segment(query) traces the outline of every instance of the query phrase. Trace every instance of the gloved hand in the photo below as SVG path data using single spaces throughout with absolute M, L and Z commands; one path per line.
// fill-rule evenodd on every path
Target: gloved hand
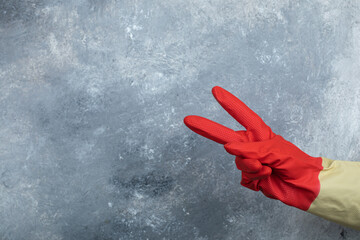
M 360 230 L 360 162 L 333 160 L 323 157 L 311 157 L 294 145 L 272 131 L 261 118 L 242 102 L 230 93 L 219 87 L 213 87 L 212 93 L 221 106 L 242 125 L 246 128 L 246 131 L 236 131 L 200 116 L 186 116 L 184 122 L 191 130 L 207 138 L 224 145 L 227 152 L 236 156 L 235 160 L 237 168 L 242 171 L 242 185 L 256 191 L 261 191 L 268 197 L 282 201 L 286 204 L 352 228 Z
M 272 131 L 258 115 L 233 95 L 220 87 L 215 87 L 211 90 L 215 98 L 225 110 L 247 129 L 244 131 L 235 131 L 205 118 L 198 116 L 189 116 L 185 117 L 184 122 L 191 130 L 201 135 L 224 145 L 227 152 L 236 156 L 235 160 L 237 168 L 242 171 L 242 185 L 256 191 L 260 190 L 268 197 L 279 200 L 287 204 L 306 211 L 317 196 L 320 189 L 320 183 L 318 178 L 319 172 L 323 169 L 322 164 L 322 159 L 319 157 L 312 157 L 302 151 L 297 147 Z

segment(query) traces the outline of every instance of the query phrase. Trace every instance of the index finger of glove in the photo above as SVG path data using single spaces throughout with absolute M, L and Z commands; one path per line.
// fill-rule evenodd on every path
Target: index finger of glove
M 185 116 L 184 121 L 185 125 L 198 134 L 216 142 L 221 144 L 225 144 L 229 142 L 236 142 L 240 141 L 241 142 L 246 140 L 245 133 L 238 133 L 231 129 L 220 124 L 205 118 L 195 115 Z
M 253 111 L 249 107 L 236 97 L 232 94 L 219 86 L 214 86 L 212 92 L 215 98 L 224 109 L 234 118 L 249 131 L 252 131 L 257 140 L 264 140 L 272 138 L 273 134 L 271 128 L 265 124 L 265 122 Z

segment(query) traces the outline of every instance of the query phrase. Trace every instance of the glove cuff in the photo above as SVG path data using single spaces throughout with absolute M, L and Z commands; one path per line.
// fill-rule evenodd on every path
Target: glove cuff
M 322 169 L 319 174 L 320 188 L 320 192 L 307 211 L 308 212 L 321 217 L 345 226 L 351 227 L 360 231 L 360 162 L 358 162 L 333 160 L 323 157 L 322 158 L 323 171 Z

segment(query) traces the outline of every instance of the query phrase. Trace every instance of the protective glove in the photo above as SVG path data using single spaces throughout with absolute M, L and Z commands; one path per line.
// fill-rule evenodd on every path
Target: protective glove
M 260 117 L 235 96 L 220 87 L 215 87 L 211 90 L 215 98 L 224 109 L 242 125 L 247 129 L 243 131 L 235 131 L 222 125 L 205 118 L 193 115 L 185 117 L 184 122 L 191 130 L 207 138 L 224 145 L 227 152 L 234 155 L 237 168 L 242 171 L 241 185 L 256 191 L 260 191 L 267 197 L 279 200 L 286 204 L 353 228 L 360 230 L 360 162 L 336 161 L 322 157 L 312 157 L 301 150 L 293 144 L 271 130 Z

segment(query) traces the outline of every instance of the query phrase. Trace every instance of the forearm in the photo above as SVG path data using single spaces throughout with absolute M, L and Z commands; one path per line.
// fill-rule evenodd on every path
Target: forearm
M 323 169 L 319 175 L 320 185 L 321 185 L 319 194 L 308 210 L 308 212 L 345 226 L 360 230 L 360 162 L 356 162 L 333 160 L 323 157 Z

